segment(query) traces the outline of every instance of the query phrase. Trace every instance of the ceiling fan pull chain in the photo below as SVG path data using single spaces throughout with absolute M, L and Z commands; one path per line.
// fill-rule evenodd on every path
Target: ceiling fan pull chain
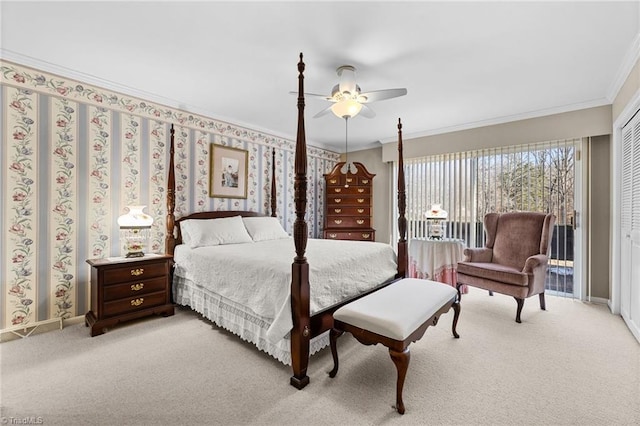
M 345 122 L 345 161 L 347 168 L 347 173 L 350 173 L 350 165 L 348 159 L 348 122 L 349 116 L 344 116 Z M 348 183 L 346 183 L 344 188 L 349 187 Z

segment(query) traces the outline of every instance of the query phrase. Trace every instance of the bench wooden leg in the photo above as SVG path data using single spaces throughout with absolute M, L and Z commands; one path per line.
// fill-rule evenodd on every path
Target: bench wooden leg
M 397 381 L 396 404 L 396 409 L 399 414 L 405 414 L 405 409 L 404 404 L 402 398 L 402 393 L 404 382 L 410 359 L 410 352 L 407 347 L 403 352 L 396 351 L 392 349 L 389 349 L 390 356 L 396 367 L 397 371 Z
M 452 333 L 455 338 L 459 338 L 460 337 L 456 330 L 458 320 L 460 315 L 461 307 L 459 301 L 455 301 L 452 306 L 454 310 L 454 316 L 452 326 Z
M 330 343 L 331 351 L 334 363 L 334 367 L 329 373 L 330 378 L 334 378 L 337 373 L 339 365 L 338 359 L 337 346 L 337 339 L 345 332 L 332 328 L 330 331 Z

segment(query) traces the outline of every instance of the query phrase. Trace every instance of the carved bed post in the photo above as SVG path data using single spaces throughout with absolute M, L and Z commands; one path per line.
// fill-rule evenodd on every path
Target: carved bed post
M 171 123 L 170 132 L 169 167 L 167 182 L 167 192 L 166 205 L 167 209 L 166 224 L 165 253 L 168 254 L 173 255 L 176 241 L 174 233 L 175 219 L 174 213 L 175 205 L 175 184 L 174 161 L 174 127 Z
M 310 304 L 309 267 L 305 254 L 307 242 L 307 225 L 305 218 L 307 199 L 307 161 L 304 119 L 304 72 L 305 66 L 301 52 L 298 65 L 299 77 L 298 75 L 299 85 L 297 105 L 298 109 L 298 122 L 296 142 L 294 196 L 296 216 L 293 232 L 296 254 L 292 267 L 291 298 L 293 317 L 293 327 L 291 331 L 291 351 L 293 375 L 290 380 L 290 384 L 300 390 L 309 383 L 309 378 L 306 374 L 309 360 L 310 326 Z
M 276 196 L 277 192 L 276 187 L 276 169 L 275 162 L 276 164 L 275 147 L 272 150 L 272 163 L 271 167 L 272 171 L 271 188 L 271 217 L 277 217 L 277 207 Z
M 398 208 L 399 212 L 398 223 L 399 234 L 398 249 L 398 270 L 397 277 L 404 278 L 408 269 L 407 244 L 406 238 L 407 228 L 407 221 L 405 216 L 406 208 L 406 201 L 405 182 L 403 158 L 402 133 L 402 126 L 400 118 L 398 120 L 398 174 L 397 178 L 398 194 Z

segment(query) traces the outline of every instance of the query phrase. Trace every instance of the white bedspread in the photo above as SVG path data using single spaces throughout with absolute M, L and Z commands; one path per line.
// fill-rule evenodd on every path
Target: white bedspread
M 184 245 L 176 247 L 174 258 L 176 265 L 175 274 L 245 307 L 271 323 L 266 336 L 273 343 L 284 338 L 292 328 L 290 287 L 291 283 L 291 267 L 295 253 L 293 238 L 284 239 L 250 243 L 215 246 L 190 249 Z M 310 307 L 312 315 L 343 300 L 376 286 L 394 277 L 397 271 L 397 264 L 395 252 L 390 245 L 381 243 L 316 239 L 309 239 L 306 254 L 309 265 L 311 302 Z

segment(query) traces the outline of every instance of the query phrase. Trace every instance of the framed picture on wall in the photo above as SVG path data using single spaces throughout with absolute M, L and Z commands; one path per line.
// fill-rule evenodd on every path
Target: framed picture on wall
M 240 149 L 223 146 L 211 143 L 210 154 L 209 196 L 220 198 L 247 198 L 248 151 Z

